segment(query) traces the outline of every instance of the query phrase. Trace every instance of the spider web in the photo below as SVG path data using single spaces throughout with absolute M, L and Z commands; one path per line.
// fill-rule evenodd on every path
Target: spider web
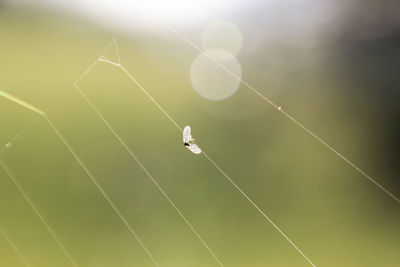
M 117 42 L 113 40 L 108 48 L 105 49 L 102 56 L 100 56 L 97 62 L 89 66 L 88 70 L 83 73 L 74 84 L 78 92 L 95 112 L 103 121 L 109 129 L 134 160 L 139 163 L 139 165 L 149 178 L 154 180 L 153 176 L 150 173 L 145 167 L 142 167 L 140 159 L 133 154 L 133 152 L 128 152 L 130 151 L 129 147 L 123 140 L 120 136 L 108 122 L 101 114 L 96 107 L 85 94 L 83 90 L 86 90 L 86 85 L 82 90 L 79 84 L 84 81 L 85 77 L 91 72 L 92 68 L 96 67 L 99 62 L 103 63 L 107 63 L 113 67 L 121 68 L 122 71 L 126 74 L 128 78 L 136 84 L 150 100 L 150 101 L 145 103 L 147 104 L 151 103 L 162 112 L 175 127 L 181 130 L 181 127 L 165 109 L 149 94 L 145 88 L 140 85 L 140 84 L 121 63 L 119 59 L 119 54 L 117 46 Z M 261 213 L 263 213 L 254 203 L 247 196 L 232 180 L 214 161 L 205 153 L 206 158 L 227 178 L 248 198 L 255 206 Z M 61 136 L 63 136 L 58 129 L 53 125 L 51 120 L 46 115 L 45 117 L 50 126 L 61 139 L 65 143 L 69 146 L 66 140 Z M 222 264 L 219 260 L 214 254 L 214 252 L 210 249 L 205 241 L 202 242 L 208 249 L 217 261 L 218 263 Z M 79 156 L 72 150 L 72 154 L 79 163 Z M 18 133 L 17 138 L 8 143 L 14 144 L 16 140 L 20 137 L 22 133 Z M 89 170 L 85 171 L 88 176 L 93 176 Z M 312 264 L 313 264 L 307 257 L 303 254 L 304 257 Z M 82 163 L 81 166 L 85 169 L 86 164 Z M 298 249 L 290 239 L 288 241 Z M 167 199 L 171 204 L 171 201 L 166 194 Z M 197 234 L 200 240 L 203 240 L 199 234 Z M 156 264 L 158 263 L 153 259 L 152 259 L 153 263 Z M 265 214 L 263 215 L 269 220 L 271 220 Z M 148 250 L 146 254 L 150 254 L 151 258 L 152 258 L 151 254 Z M 161 188 L 157 183 L 152 182 L 157 186 Z M 164 123 L 161 128 L 164 129 L 165 125 Z M 191 230 L 197 233 L 193 227 Z M 64 96 L 59 99 L 63 100 Z M 27 129 L 28 129 L 32 126 L 28 126 Z M 107 72 L 111 70 L 108 68 Z M 120 77 L 118 73 L 116 76 Z M 186 222 L 190 225 L 189 221 Z M 48 110 L 45 110 L 46 114 Z M 161 149 L 158 146 L 157 149 Z M 162 189 L 161 192 L 165 192 Z M 147 250 L 143 244 L 145 250 Z M 156 112 L 153 110 L 154 114 Z M 178 209 L 178 213 L 180 213 Z M 137 234 L 133 234 L 134 236 Z M 183 214 L 181 213 L 184 218 Z
M 78 82 L 86 76 L 97 63 L 97 61 L 110 64 L 120 68 L 142 91 L 151 101 L 169 120 L 182 133 L 182 129 L 177 123 L 130 73 L 120 62 L 118 47 L 115 38 L 110 45 L 103 51 L 104 55 L 100 55 L 98 60 L 93 63 L 89 67 L 73 84 L 80 94 L 101 119 L 109 129 L 140 167 L 145 172 L 147 176 L 168 201 L 196 236 L 206 248 L 220 266 L 223 266 L 223 264 L 196 230 L 158 183 L 137 157 L 108 122 L 84 93 L 78 85 Z M 154 264 L 158 266 L 158 263 L 145 245 L 116 206 L 91 172 L 78 156 L 49 118 L 46 113 L 29 105 L 16 98 L 8 97 L 11 100 L 37 113 L 45 119 L 56 134 L 71 153 L 76 160 L 90 178 L 101 193 L 121 220 L 129 230 L 132 235 L 138 242 Z M 268 222 L 272 224 L 295 249 L 312 265 L 315 266 L 311 261 L 287 236 L 238 186 L 204 151 L 202 153 L 223 175 L 265 218 Z M 57 242 L 64 253 L 73 265 L 76 265 L 74 261 L 64 247 L 36 209 L 32 203 L 31 205 L 43 223 Z M 111 57 L 109 52 L 111 47 L 114 47 L 114 52 L 117 62 L 110 60 Z M 3 166 L 17 186 L 14 176 L 10 174 L 4 164 Z M 18 187 L 30 204 L 31 202 L 19 186 Z

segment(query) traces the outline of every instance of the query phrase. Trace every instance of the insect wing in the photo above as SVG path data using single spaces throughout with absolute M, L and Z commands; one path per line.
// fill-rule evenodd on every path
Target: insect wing
M 183 141 L 184 143 L 188 143 L 191 139 L 192 140 L 191 134 L 191 130 L 190 126 L 186 126 L 183 131 Z
M 201 149 L 195 144 L 190 144 L 187 148 L 192 152 L 196 154 L 200 154 L 201 153 Z

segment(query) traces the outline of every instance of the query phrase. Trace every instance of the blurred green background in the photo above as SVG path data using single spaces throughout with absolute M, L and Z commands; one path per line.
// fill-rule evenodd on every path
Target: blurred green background
M 129 71 L 181 126 L 190 125 L 197 142 L 318 266 L 398 266 L 400 261 L 400 220 L 399 205 L 361 175 L 242 85 L 231 98 L 220 101 L 205 100 L 193 90 L 190 80 L 190 66 L 198 52 L 169 32 L 138 31 L 130 34 L 105 29 L 83 17 L 58 10 L 48 10 L 30 6 L 3 4 L 0 9 L 0 88 L 44 110 L 61 95 L 66 94 L 46 113 L 137 233 L 161 266 L 216 266 L 216 262 L 130 156 L 72 86 L 73 81 L 97 58 L 113 37 L 117 37 L 122 62 Z M 396 195 L 400 195 L 398 144 L 398 106 L 399 34 L 394 30 L 372 38 L 359 38 L 346 26 L 318 36 L 322 40 L 317 44 L 305 46 L 269 40 L 265 28 L 256 15 L 247 20 L 237 14 L 230 19 L 243 31 L 243 48 L 238 58 L 242 66 L 243 78 L 319 135 Z M 304 259 L 204 157 L 192 154 L 182 145 L 181 133 L 119 68 L 100 62 L 79 82 L 80 86 L 226 266 L 309 266 Z M 45 120 L 40 118 L 21 133 L 22 129 L 39 115 L 5 99 L 0 99 L 0 144 L 3 148 L 15 135 L 20 134 L 0 153 L 2 159 L 75 261 L 81 266 L 152 266 L 152 262 Z M 0 230 L 13 242 L 30 266 L 70 266 L 67 259 L 5 172 L 0 168 Z M 24 266 L 4 237 L 0 235 L 0 266 Z M 202 23 L 186 34 L 196 43 L 206 23 Z M 108 58 L 115 57 L 110 49 Z

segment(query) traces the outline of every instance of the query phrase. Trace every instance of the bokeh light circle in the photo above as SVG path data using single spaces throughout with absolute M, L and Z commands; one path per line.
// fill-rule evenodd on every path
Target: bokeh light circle
M 233 55 L 236 56 L 239 52 L 242 46 L 242 35 L 240 30 L 233 24 L 227 21 L 217 21 L 210 24 L 204 31 L 202 35 L 202 46 L 204 50 L 215 49 L 220 49 L 225 50 L 229 52 Z
M 200 54 L 193 62 L 191 66 L 191 82 L 193 87 L 201 96 L 210 100 L 220 100 L 225 99 L 233 95 L 238 89 L 240 84 L 240 80 L 242 72 L 241 66 L 237 59 L 230 53 L 224 50 L 216 49 L 206 50 L 204 54 Z M 231 74 L 219 65 L 220 64 L 230 71 Z

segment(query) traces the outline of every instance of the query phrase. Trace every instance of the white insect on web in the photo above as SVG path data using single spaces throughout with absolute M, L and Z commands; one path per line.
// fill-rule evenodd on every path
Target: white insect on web
M 216 162 L 212 159 L 194 143 L 194 140 L 191 135 L 191 131 L 190 126 L 186 126 L 183 130 L 178 124 L 164 108 L 160 105 L 136 79 L 122 64 L 99 58 L 99 61 L 113 65 L 121 69 L 158 108 L 179 131 L 183 132 L 183 139 L 185 146 L 194 153 L 198 154 L 202 153 L 213 166 L 238 190 L 257 210 L 289 243 L 293 247 L 300 253 L 305 260 L 309 262 L 311 266 L 316 266 L 294 242 L 267 216 L 254 202 L 222 169 L 218 166 Z M 190 226 L 189 226 L 196 235 L 202 242 L 213 256 L 220 266 L 224 266 L 208 246 L 202 239 L 194 229 Z M 73 85 L 81 92 L 76 84 Z M 187 140 L 188 147 L 185 143 L 185 138 Z M 84 94 L 81 95 L 86 99 Z M 116 136 L 115 131 L 112 130 Z M 103 119 L 104 123 L 106 121 Z M 184 219 L 186 222 L 188 220 Z M 120 141 L 120 138 L 117 137 Z
M 201 153 L 201 149 L 194 143 L 194 140 L 191 135 L 191 130 L 190 126 L 186 126 L 183 131 L 183 141 L 185 146 L 192 152 L 196 154 L 200 154 Z
M 280 112 L 288 119 L 298 126 L 308 134 L 328 149 L 338 157 L 371 182 L 377 187 L 398 203 L 400 204 L 400 198 L 396 196 L 387 189 L 376 180 L 370 175 L 359 167 L 352 161 L 337 150 L 313 131 L 312 131 L 302 123 L 287 112 L 283 110 L 282 106 L 277 105 L 263 94 L 257 89 L 248 82 L 240 77 L 225 66 L 219 62 L 212 58 L 201 48 L 190 40 L 180 32 L 170 25 L 163 21 L 158 18 L 153 17 L 154 20 L 172 32 L 185 42 L 190 46 L 201 53 L 207 57 L 218 66 L 239 81 L 246 87 L 253 92 L 259 97 Z
M 184 143 L 193 153 L 198 154 L 202 153 L 214 167 L 216 167 L 221 174 L 253 205 L 268 222 L 272 224 L 281 235 L 313 266 L 315 265 L 293 242 L 246 194 L 209 156 L 196 145 L 191 135 L 191 130 L 188 125 L 183 130 L 165 109 L 164 110 L 161 106 L 121 63 L 112 61 L 100 56 L 95 62 L 91 64 L 87 70 L 73 83 L 74 86 L 82 96 L 106 124 L 143 170 L 161 192 L 175 209 L 196 236 L 208 250 L 220 266 L 224 266 L 223 264 L 208 245 L 205 241 L 166 194 L 143 165 L 126 145 L 115 131 L 85 96 L 76 83 L 87 75 L 92 68 L 99 62 L 107 63 L 115 66 L 121 69 L 161 111 L 183 134 Z M 129 230 L 155 265 L 160 266 L 150 252 L 111 200 L 92 174 L 67 142 L 58 129 L 53 124 L 47 116 L 47 112 L 59 99 L 44 111 L 37 109 L 23 101 L 4 92 L 1 96 L 42 115 L 40 117 L 44 118 L 63 143 L 93 182 Z M 75 262 L 69 257 L 72 265 L 76 266 Z M 31 126 L 29 125 L 22 130 L 22 132 Z M 69 255 L 64 248 L 64 252 L 68 257 Z M 116 41 L 114 41 L 114 47 L 116 48 Z M 20 132 L 17 136 L 21 134 Z
M 207 249 L 221 267 L 223 264 L 211 249 L 209 246 L 179 209 L 139 160 L 136 156 L 104 118 L 95 107 L 78 86 L 78 82 L 89 73 L 92 68 L 99 62 L 104 62 L 119 67 L 136 83 L 137 82 L 120 63 L 113 62 L 101 55 L 96 61 L 89 66 L 87 70 L 83 72 L 73 84 L 73 85 L 104 122 L 125 148 L 135 160 L 154 184 L 169 202 L 196 236 Z M 53 130 L 58 136 L 77 161 L 92 180 L 98 189 L 103 195 L 123 222 L 128 228 L 131 233 L 139 243 L 146 253 L 151 259 L 155 266 L 159 266 L 159 265 L 150 252 L 130 226 L 126 220 L 99 184 L 94 176 L 89 171 L 85 164 L 80 159 L 58 130 L 53 124 L 47 116 L 46 112 L 60 100 L 63 96 L 63 95 L 56 99 L 57 100 L 44 111 L 37 108 L 20 99 L 0 90 L 0 96 L 27 108 L 41 115 L 40 117 L 45 119 Z M 156 102 L 141 86 L 139 86 L 146 94 L 181 131 L 183 131 L 170 116 Z M 103 52 L 104 53 L 113 45 L 116 51 L 118 60 L 119 62 L 119 54 L 115 38 L 113 41 Z M 31 126 L 36 119 L 29 124 L 8 143 L 9 144 L 20 136 L 22 132 L 23 132 Z M 70 260 L 73 266 L 77 266 L 76 264 L 65 250 L 61 243 L 58 242 L 60 247 L 61 247 Z M 202 153 L 199 147 L 192 143 L 193 152 L 197 154 Z M 0 151 L 10 146 L 5 145 Z M 190 142 L 194 142 L 194 139 L 190 138 Z M 10 176 L 16 184 L 14 177 Z M 57 240 L 53 233 L 54 238 Z
M 197 145 L 191 135 L 191 130 L 190 126 L 186 126 L 183 130 L 169 113 L 160 106 L 160 105 L 123 65 L 120 62 L 118 49 L 116 45 L 116 40 L 114 39 L 112 44 L 116 50 L 118 61 L 116 62 L 108 59 L 102 55 L 73 83 L 78 91 L 104 122 L 120 142 L 135 160 L 155 185 L 175 209 L 185 222 L 209 251 L 216 260 L 219 265 L 224 266 L 205 242 L 199 234 L 193 227 L 160 186 L 149 172 L 115 131 L 87 98 L 76 83 L 80 80 L 99 62 L 107 63 L 119 68 L 127 75 L 160 110 L 179 130 L 183 132 L 183 141 L 185 146 L 191 151 L 196 154 L 202 153 L 213 166 L 241 193 L 257 210 L 290 244 L 293 247 L 313 266 L 316 266 L 303 252 L 264 212 L 234 181 L 214 160 L 210 158 L 206 152 L 201 150 Z M 119 211 L 114 205 L 93 176 L 51 122 L 47 116 L 47 110 L 42 111 L 31 105 L 3 91 L 0 91 L 0 96 L 12 101 L 41 115 L 41 117 L 45 118 L 52 128 L 95 184 L 100 191 L 125 224 L 157 267 L 158 264 L 139 238 Z M 277 109 L 301 127 L 319 141 L 327 146 L 325 142 L 291 117 L 281 107 L 272 103 Z M 350 164 L 347 159 L 343 157 L 329 146 L 328 147 L 340 157 L 363 174 L 363 172 L 356 167 Z M 399 200 L 385 190 L 383 190 L 396 200 Z M 112 45 L 106 48 L 107 51 Z

